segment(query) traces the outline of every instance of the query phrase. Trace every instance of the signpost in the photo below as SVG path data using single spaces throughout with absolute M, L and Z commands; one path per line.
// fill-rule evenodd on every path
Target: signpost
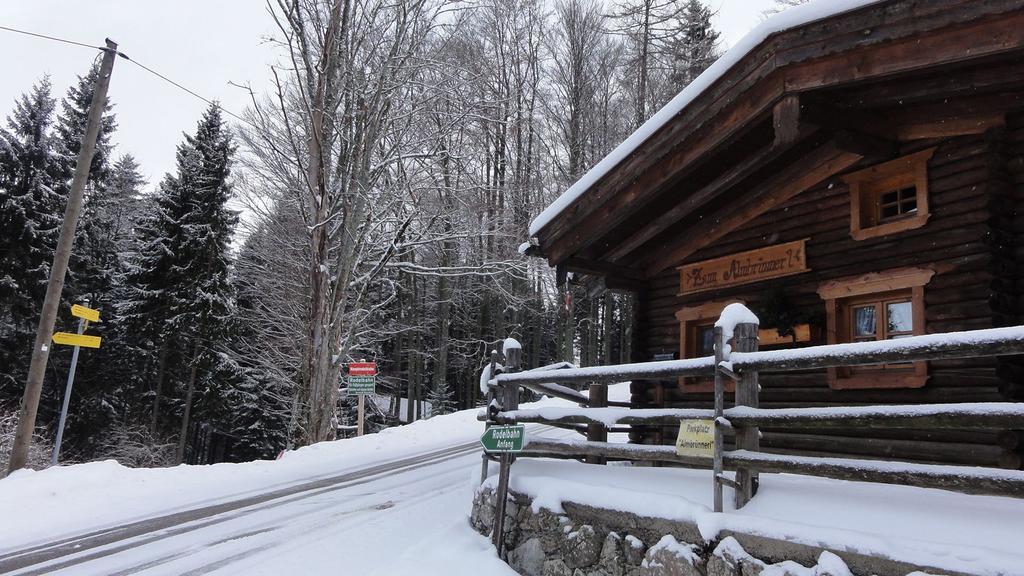
M 507 453 L 520 452 L 523 450 L 525 437 L 525 425 L 507 425 L 505 426 L 494 426 L 487 429 L 481 437 L 480 441 L 485 451 L 492 453 Z
M 70 396 L 73 386 L 79 354 L 80 347 L 100 348 L 101 337 L 82 334 L 90 321 L 98 322 L 100 317 L 98 310 L 76 304 L 72 306 L 72 314 L 76 317 L 80 318 L 78 327 L 77 334 L 61 332 L 54 333 L 52 339 L 55 344 L 70 345 L 74 347 L 68 378 L 57 430 L 57 434 L 50 465 L 56 466 L 59 458 L 64 428 L 68 412 Z
M 365 410 L 365 395 L 376 393 L 375 386 L 375 380 L 377 373 L 377 366 L 375 362 L 351 362 L 348 366 L 348 392 L 357 395 L 358 399 L 358 418 L 357 435 L 362 436 L 364 432 Z
M 709 419 L 681 420 L 676 443 L 676 449 L 677 455 L 710 458 L 714 457 L 715 438 L 714 427 L 714 421 Z

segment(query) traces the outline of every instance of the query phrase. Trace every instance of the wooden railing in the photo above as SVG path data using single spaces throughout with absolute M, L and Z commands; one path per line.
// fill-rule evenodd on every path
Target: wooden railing
M 587 432 L 587 440 L 572 441 L 531 437 L 521 457 L 559 457 L 601 462 L 610 459 L 676 463 L 713 469 L 714 509 L 722 511 L 722 485 L 734 487 L 737 509 L 747 503 L 756 493 L 757 472 L 783 472 L 849 480 L 889 483 L 954 490 L 966 493 L 1024 497 L 1024 471 L 844 458 L 809 457 L 760 453 L 759 428 L 764 427 L 792 429 L 883 428 L 914 429 L 987 429 L 1024 430 L 1024 403 L 983 403 L 768 409 L 758 409 L 758 374 L 762 371 L 781 372 L 834 367 L 960 358 L 972 358 L 1024 353 L 1024 326 L 912 337 L 898 340 L 820 346 L 778 351 L 757 351 L 757 323 L 736 324 L 730 354 L 725 355 L 723 328 L 715 328 L 715 357 L 585 368 L 517 372 L 518 351 L 506 371 L 490 379 L 489 410 L 479 418 L 488 424 L 540 423 Z M 594 401 L 561 384 L 588 384 L 601 395 L 600 383 L 673 378 L 687 376 L 715 376 L 715 409 L 630 409 L 594 406 Z M 712 419 L 715 423 L 715 448 L 713 458 L 678 455 L 675 447 L 610 443 L 592 431 L 622 430 L 624 426 L 675 426 L 688 419 Z M 518 410 L 518 390 L 522 387 L 556 396 L 579 402 L 580 408 Z M 736 382 L 735 407 L 724 410 L 724 379 Z M 736 450 L 724 451 L 724 434 L 734 434 Z M 508 467 L 503 464 L 504 482 L 498 486 L 507 490 Z M 723 470 L 736 470 L 735 480 L 723 475 Z

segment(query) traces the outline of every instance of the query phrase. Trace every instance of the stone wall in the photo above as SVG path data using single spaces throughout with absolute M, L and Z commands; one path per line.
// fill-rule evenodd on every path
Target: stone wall
M 529 497 L 510 492 L 503 535 L 508 553 L 507 560 L 511 567 L 524 576 L 895 576 L 939 574 L 954 576 L 968 576 L 856 553 L 830 551 L 815 547 L 740 533 L 721 534 L 713 541 L 706 541 L 695 525 L 593 507 L 570 502 L 563 502 L 564 513 L 557 514 L 543 508 L 535 512 Z M 484 487 L 476 491 L 470 522 L 479 533 L 489 535 L 494 524 L 495 494 L 492 488 Z

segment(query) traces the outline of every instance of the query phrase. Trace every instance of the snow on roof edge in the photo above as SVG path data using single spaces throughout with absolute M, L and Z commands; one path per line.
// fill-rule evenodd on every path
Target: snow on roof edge
M 806 4 L 795 6 L 772 16 L 759 24 L 613 150 L 532 220 L 528 230 L 528 236 L 533 237 L 590 188 L 639 147 L 670 120 L 682 111 L 705 90 L 771 35 L 783 31 L 879 2 L 884 0 L 812 0 Z

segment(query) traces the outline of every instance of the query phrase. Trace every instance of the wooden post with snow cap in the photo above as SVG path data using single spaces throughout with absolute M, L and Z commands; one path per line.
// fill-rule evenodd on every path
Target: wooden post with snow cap
M 754 370 L 746 370 L 741 373 L 736 383 L 735 406 L 759 407 L 759 385 L 758 372 Z M 735 505 L 737 509 L 742 508 L 756 493 L 758 480 L 757 473 L 749 468 L 739 467 L 736 473 L 737 488 L 735 494 Z M 756 352 L 758 348 L 758 338 L 759 324 L 744 322 L 736 325 L 733 341 L 735 352 Z M 736 449 L 760 452 L 759 428 L 755 426 L 736 427 L 735 437 L 736 441 Z
M 504 524 L 507 504 L 510 469 L 514 456 L 508 452 L 502 452 L 500 459 L 500 464 L 498 484 L 495 496 L 496 500 L 495 504 L 494 525 L 492 540 L 499 558 L 505 559 L 506 555 L 504 537 Z M 507 338 L 502 346 L 505 357 L 505 373 L 513 373 L 518 371 L 521 360 L 521 345 L 515 339 Z M 517 410 L 519 405 L 519 385 L 515 383 L 508 383 L 503 385 L 500 391 L 504 411 Z
M 723 434 L 721 421 L 724 416 L 724 389 L 723 372 L 720 365 L 723 360 L 725 343 L 722 326 L 716 323 L 713 334 L 714 338 L 715 373 L 714 378 L 714 438 L 713 461 L 713 512 L 723 512 L 723 502 L 722 475 L 723 469 Z
M 488 381 L 494 377 L 496 372 L 498 354 L 496 350 L 492 350 L 489 367 L 486 373 L 482 375 L 481 382 L 482 391 L 485 392 L 486 404 L 486 411 L 488 415 L 488 420 L 485 424 L 485 432 L 492 424 L 491 412 L 492 413 L 491 407 L 495 399 L 494 389 L 488 385 Z M 480 483 L 483 484 L 487 478 L 490 459 L 490 455 L 485 450 L 482 454 L 482 465 Z
M 738 509 L 751 498 L 755 489 L 756 473 L 748 469 L 739 469 L 735 481 L 722 476 L 723 464 L 723 428 L 731 426 L 724 416 L 724 379 L 728 377 L 736 381 L 736 404 L 756 407 L 758 403 L 758 379 L 756 370 L 739 376 L 735 374 L 729 361 L 732 349 L 743 352 L 752 352 L 757 350 L 759 319 L 741 303 L 733 303 L 725 307 L 714 328 L 715 353 L 714 425 L 714 512 L 723 512 L 722 485 L 728 485 L 735 490 L 735 504 Z M 737 449 L 759 450 L 758 430 L 755 426 L 736 431 Z

